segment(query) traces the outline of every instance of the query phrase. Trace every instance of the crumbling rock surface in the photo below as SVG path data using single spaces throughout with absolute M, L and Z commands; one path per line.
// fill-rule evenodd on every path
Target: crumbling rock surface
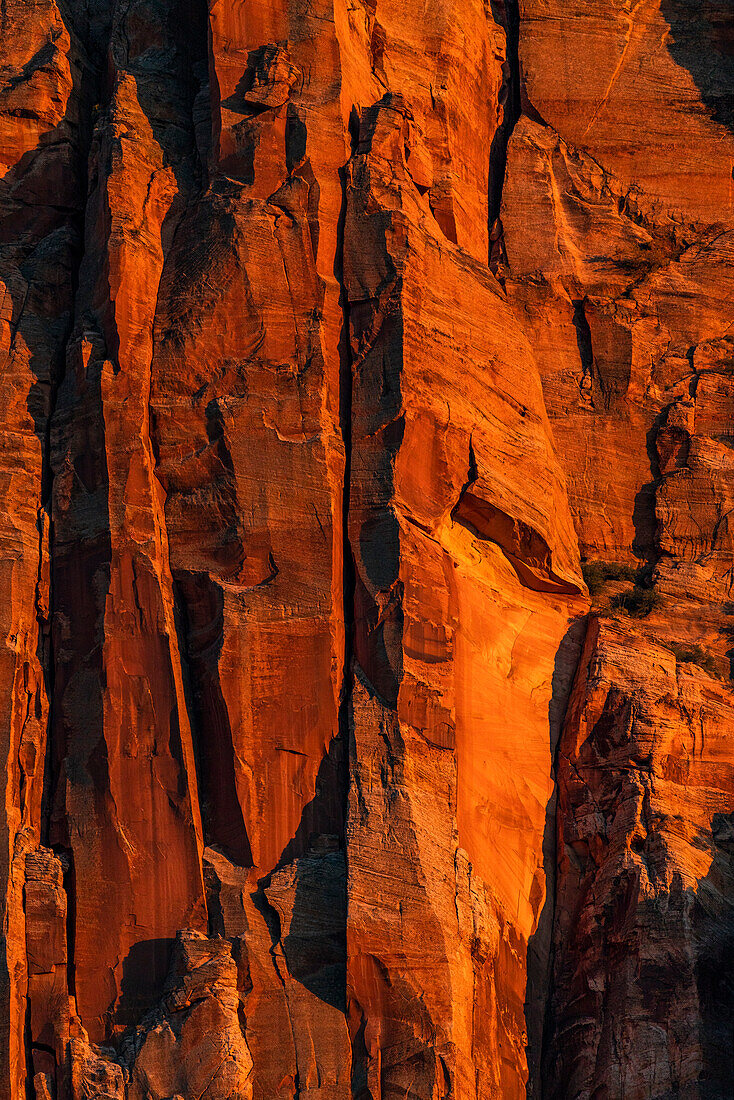
M 0 34 L 0 748 L 5 784 L 0 813 L 0 1100 L 442 1100 L 730 1098 L 734 1091 L 734 642 L 734 338 L 734 13 L 726 0 L 246 0 L 1 0 Z
M 548 1096 L 592 1095 L 601 1089 L 618 1096 L 726 1096 L 734 1087 L 731 1047 L 732 986 L 730 982 L 734 929 L 732 925 L 734 775 L 729 748 L 733 716 L 730 689 L 656 644 L 643 645 L 635 630 L 592 619 L 558 751 L 558 862 L 554 970 L 550 1009 L 553 1030 L 544 1080 Z

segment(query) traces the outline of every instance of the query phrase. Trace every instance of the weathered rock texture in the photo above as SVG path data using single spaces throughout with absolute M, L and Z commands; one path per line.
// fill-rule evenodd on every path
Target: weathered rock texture
M 0 749 L 5 785 L 0 811 L 0 1100 L 447 1100 L 730 1098 L 734 1093 L 734 446 L 734 9 L 724 0 L 43 0 L 2 0 L 0 15 Z

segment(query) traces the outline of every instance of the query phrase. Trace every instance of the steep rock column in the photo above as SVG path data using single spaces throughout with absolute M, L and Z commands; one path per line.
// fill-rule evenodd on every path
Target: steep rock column
M 346 791 L 344 739 L 340 727 L 344 656 L 342 499 L 345 461 L 340 412 L 342 313 L 335 270 L 342 192 L 339 172 L 349 154 L 348 118 L 342 118 L 341 65 L 332 5 L 279 3 L 257 7 L 214 2 L 209 5 L 211 135 L 200 129 L 208 170 L 208 184 L 188 212 L 167 260 L 157 310 L 152 393 L 158 475 L 165 488 L 171 564 L 182 607 L 200 751 L 201 790 L 212 930 L 241 937 L 249 978 L 242 990 L 242 1022 L 253 1062 L 252 1079 L 256 1095 L 347 1096 L 349 1088 L 349 1043 L 344 1013 L 346 904 L 343 829 Z
M 0 960 L 0 1096 L 7 1100 L 23 1095 L 37 1055 L 31 1044 L 36 1032 L 25 1034 L 28 984 L 24 903 L 26 856 L 38 847 L 42 830 L 42 802 L 52 656 L 49 646 L 51 524 L 48 431 L 56 387 L 63 368 L 64 345 L 71 322 L 73 287 L 79 247 L 78 227 L 84 190 L 80 161 L 84 142 L 85 81 L 88 74 L 82 52 L 58 6 L 49 0 L 27 3 L 10 0 L 3 5 L 0 38 L 1 93 L 0 105 L 0 417 L 3 445 L 0 459 L 2 568 L 0 572 L 0 755 L 3 779 L 0 820 L 0 905 L 2 945 Z
M 602 1088 L 628 1096 L 729 1095 L 731 1035 L 720 1022 L 730 1017 L 732 970 L 721 960 L 730 948 L 733 898 L 728 843 L 731 751 L 725 731 L 731 704 L 731 515 L 734 468 L 731 458 L 732 384 L 731 298 L 734 291 L 731 168 L 734 146 L 732 118 L 731 8 L 716 1 L 692 5 L 656 0 L 624 6 L 520 0 L 519 60 L 523 114 L 510 138 L 502 214 L 506 256 L 497 273 L 533 344 L 599 623 L 578 682 L 560 761 L 558 838 L 559 906 L 555 929 L 556 963 L 544 1061 L 550 1096 L 590 1096 Z
M 674 1094 L 726 1096 L 734 1086 L 731 1055 L 733 990 L 731 958 L 734 941 L 734 869 L 732 865 L 732 823 L 734 819 L 734 763 L 730 735 L 734 704 L 729 688 L 623 624 L 592 620 L 591 624 L 559 748 L 558 883 L 554 976 L 544 1079 L 547 1097 L 592 1096 L 600 1089 L 637 1100 Z
M 28 1040 L 32 1054 L 33 1066 L 28 1068 L 28 1076 L 32 1076 L 36 1097 L 55 1096 L 60 1100 L 67 1095 L 65 1072 L 70 1024 L 70 1007 L 67 978 L 68 955 L 67 936 L 68 905 L 63 876 L 69 866 L 47 849 L 40 847 L 26 855 L 24 902 L 26 922 L 26 946 L 28 973 Z
M 161 487 L 155 475 L 149 407 L 153 323 L 162 264 L 196 175 L 189 46 L 194 53 L 206 29 L 194 6 L 140 4 L 118 4 L 111 34 L 108 102 L 98 111 L 91 157 L 85 252 L 76 304 L 76 321 L 53 426 L 54 504 L 54 640 L 57 666 L 54 708 L 52 841 L 70 850 L 74 891 L 72 992 L 84 1027 L 95 1042 L 108 1038 L 121 1026 L 135 1021 L 163 986 L 174 935 L 180 927 L 206 928 L 201 858 L 202 841 L 194 754 L 178 644 Z
M 562 703 L 570 687 L 578 644 L 572 620 L 586 609 L 572 525 L 530 348 L 519 333 L 498 287 L 484 265 L 448 241 L 410 167 L 422 139 L 406 99 L 389 94 L 362 115 L 359 144 L 349 169 L 344 268 L 348 291 L 353 379 L 353 432 L 350 537 L 356 560 L 355 652 L 348 843 L 348 988 L 355 1096 L 382 1097 L 409 1088 L 419 1097 L 524 1097 L 527 1079 L 525 1001 L 528 950 L 541 925 L 547 959 L 544 840 L 553 821 L 551 762 Z

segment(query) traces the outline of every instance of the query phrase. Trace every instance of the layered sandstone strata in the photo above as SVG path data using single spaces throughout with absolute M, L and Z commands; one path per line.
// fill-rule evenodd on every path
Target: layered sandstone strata
M 733 1092 L 734 918 L 731 639 L 732 556 L 734 25 L 726 3 L 456 0 L 410 5 L 398 0 L 5 0 L 0 11 L 0 242 L 2 699 L 0 745 L 6 777 L 0 862 L 0 1097 L 131 1100 L 316 1098 L 727 1097 Z

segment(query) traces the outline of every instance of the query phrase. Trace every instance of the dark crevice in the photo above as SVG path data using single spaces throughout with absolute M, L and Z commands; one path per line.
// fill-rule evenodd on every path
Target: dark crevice
M 67 902 L 66 923 L 67 949 L 67 992 L 73 1000 L 76 996 L 76 976 L 75 949 L 76 945 L 74 932 L 76 919 L 76 881 L 73 856 L 73 851 L 64 847 L 54 846 L 54 852 L 61 863 L 63 872 L 62 887 L 66 895 Z
M 51 816 L 56 775 L 53 763 L 54 745 L 53 731 L 56 720 L 56 660 L 53 623 L 56 610 L 56 591 L 53 507 L 54 478 L 52 456 L 52 431 L 57 415 L 58 396 L 65 377 L 68 351 L 74 328 L 76 302 L 84 251 L 88 182 L 88 167 L 93 127 L 87 112 L 99 96 L 96 71 L 84 60 L 79 81 L 71 95 L 70 102 L 77 98 L 81 108 L 76 155 L 76 181 L 79 197 L 75 207 L 49 203 L 47 207 L 58 215 L 65 230 L 72 234 L 68 268 L 68 307 L 56 356 L 46 381 L 42 366 L 28 395 L 27 403 L 41 448 L 41 463 L 38 507 L 39 569 L 36 592 L 36 616 L 38 624 L 37 656 L 42 672 L 48 708 L 46 720 L 40 811 L 39 836 L 41 845 L 51 848 Z M 66 978 L 68 995 L 75 998 L 75 888 L 73 863 L 70 851 L 56 849 L 63 868 L 63 887 L 67 900 L 66 928 L 67 950 Z M 29 1098 L 35 1097 L 33 1050 L 56 1056 L 56 1051 L 48 1045 L 33 1041 L 31 996 L 27 994 L 23 1041 L 26 1051 L 25 1089 Z M 72 30 L 66 11 L 62 10 L 63 22 Z M 64 1075 L 64 1066 L 57 1065 L 56 1073 Z
M 346 832 L 350 784 L 355 673 L 355 629 L 357 586 L 356 562 L 350 538 L 349 525 L 351 500 L 353 389 L 354 358 L 351 340 L 352 317 L 344 270 L 345 250 L 345 233 L 350 181 L 348 163 L 340 171 L 342 199 L 337 226 L 337 242 L 334 273 L 340 288 L 340 303 L 342 311 L 342 327 L 339 348 L 340 370 L 339 405 L 340 421 L 345 457 L 342 509 L 343 587 L 344 644 L 342 684 L 339 712 L 339 735 L 343 748 L 343 828 L 342 843 L 344 855 L 344 1010 L 348 1002 L 347 977 L 347 935 L 349 855 Z M 355 1087 L 367 1064 L 367 1054 L 363 1039 L 364 1027 L 355 1035 L 350 1032 L 352 1057 L 352 1095 L 357 1096 Z M 357 108 L 353 105 L 349 121 L 350 159 L 354 157 L 359 147 L 361 120 Z
M 190 623 L 186 601 L 181 591 L 181 585 L 172 569 L 171 583 L 172 587 L 174 625 L 181 672 L 185 706 L 191 733 L 191 747 L 194 762 L 198 807 L 202 825 L 203 843 L 207 843 L 205 832 L 204 812 L 202 799 L 201 733 L 199 727 L 193 676 L 191 666 Z M 158 463 L 157 441 L 151 426 L 151 441 L 156 467 Z M 209 911 L 209 896 L 207 891 L 207 900 L 208 920 L 211 925 L 212 915 Z
M 53 1048 L 47 1044 L 39 1042 L 34 1042 L 32 1045 L 32 1049 L 36 1051 L 47 1053 L 55 1056 L 55 1052 Z
M 260 912 L 267 927 L 271 938 L 270 956 L 275 973 L 282 988 L 289 1024 L 293 1046 L 295 1064 L 293 1100 L 299 1100 L 301 1093 L 301 1073 L 298 1058 L 298 1045 L 296 1037 L 296 1031 L 291 1013 L 290 1004 L 286 982 L 281 970 L 277 953 L 279 947 L 284 956 L 284 949 L 282 943 L 282 927 L 280 915 L 267 898 L 266 891 L 271 884 L 272 873 L 258 880 L 258 889 L 250 896 L 256 909 Z
M 266 891 L 271 886 L 273 871 L 266 876 L 258 880 L 257 889 L 251 896 L 254 906 L 261 914 L 268 930 L 272 941 L 271 956 L 277 945 L 281 942 L 282 930 L 282 925 L 279 913 L 267 898 Z M 276 971 L 282 983 L 283 979 L 276 964 Z
M 541 1100 L 545 1094 L 543 1070 L 549 1055 L 553 1034 L 552 994 L 555 959 L 555 930 L 557 906 L 558 836 L 559 825 L 558 770 L 562 739 L 572 693 L 584 659 L 590 616 L 582 615 L 572 621 L 557 650 L 554 665 L 549 716 L 552 792 L 546 808 L 546 823 L 542 846 L 543 862 L 546 881 L 546 894 L 544 906 L 538 918 L 535 932 L 528 941 L 525 1015 L 528 1032 L 528 1082 L 526 1088 L 526 1100 Z
M 470 488 L 479 478 L 479 473 L 473 446 L 473 437 L 470 434 L 467 478 L 459 495 L 459 501 Z
M 506 59 L 503 65 L 503 83 L 500 95 L 500 104 L 503 109 L 503 119 L 493 138 L 490 151 L 488 190 L 488 220 L 490 235 L 490 265 L 494 270 L 504 257 L 504 250 L 500 218 L 507 163 L 507 156 L 509 141 L 522 112 L 519 49 L 520 17 L 518 0 L 490 0 L 491 12 L 496 23 L 504 29 L 506 37 Z
M 68 827 L 63 822 L 63 797 L 59 790 L 63 764 L 68 755 L 64 719 L 59 703 L 67 686 L 63 658 L 53 652 L 54 620 L 67 621 L 75 567 L 89 580 L 96 572 L 91 566 L 98 556 L 92 551 L 92 561 L 74 563 L 70 585 L 68 553 L 54 545 L 54 529 L 51 521 L 53 490 L 51 435 L 57 420 L 57 394 L 65 379 L 64 360 L 55 374 L 47 400 L 48 412 L 43 429 L 43 453 L 41 503 L 47 517 L 48 549 L 50 564 L 50 591 L 45 622 L 47 637 L 41 637 L 45 659 L 43 664 L 49 701 L 49 713 L 43 786 L 41 836 L 43 845 L 55 848 L 64 865 L 63 886 L 67 896 L 67 981 L 70 997 L 75 998 L 75 978 L 76 876 Z M 69 279 L 71 303 L 63 353 L 68 364 L 66 371 L 73 371 L 70 341 L 79 336 L 80 320 L 79 279 L 84 256 L 87 211 L 91 193 L 96 185 L 90 160 L 96 123 L 107 112 L 111 91 L 109 66 L 96 67 L 94 62 L 105 58 L 112 49 L 114 32 L 128 37 L 121 22 L 113 33 L 111 4 L 105 16 L 99 4 L 93 20 L 80 17 L 85 25 L 70 30 L 80 35 L 89 54 L 83 56 L 82 77 L 77 92 L 80 105 L 77 182 L 78 212 L 71 225 L 76 234 L 76 249 Z M 206 19 L 203 6 L 199 2 L 200 19 L 190 39 L 194 49 L 204 51 Z M 185 78 L 188 107 L 192 113 L 196 90 L 190 56 Z M 77 630 L 78 651 L 99 654 L 96 640 L 80 638 Z M 75 463 L 75 474 L 84 481 L 80 468 L 90 468 L 88 483 L 92 485 L 94 456 L 90 455 L 89 462 Z M 143 80 L 138 87 L 143 109 L 149 106 Z M 191 21 L 188 1 L 184 6 L 183 24 Z M 115 359 L 116 342 L 113 338 L 109 343 Z M 28 1076 L 32 1089 L 32 1067 L 29 1063 Z M 161 128 L 151 122 L 159 138 Z M 106 777 L 99 789 L 108 789 Z M 61 841 L 61 850 L 54 842 Z
M 667 405 L 655 418 L 646 436 L 646 448 L 650 466 L 651 480 L 642 486 L 635 497 L 633 516 L 635 535 L 632 548 L 634 553 L 644 564 L 643 581 L 650 586 L 655 568 L 662 555 L 660 549 L 656 508 L 657 500 L 657 492 L 663 480 L 657 449 L 657 439 L 659 431 L 664 425 L 671 407 Z
M 54 727 L 55 670 L 56 666 L 53 631 L 55 603 L 53 498 L 54 478 L 52 463 L 52 429 L 56 419 L 58 395 L 66 375 L 66 363 L 74 329 L 80 273 L 85 251 L 86 212 L 89 194 L 89 160 L 93 136 L 92 105 L 100 99 L 102 77 L 85 53 L 78 84 L 71 96 L 78 99 L 81 117 L 78 127 L 79 142 L 77 150 L 75 175 L 78 188 L 78 199 L 74 208 L 48 204 L 48 208 L 66 216 L 65 224 L 74 235 L 75 244 L 69 269 L 69 311 L 56 364 L 51 373 L 49 389 L 44 408 L 43 384 L 40 378 L 29 394 L 28 405 L 34 419 L 36 434 L 41 445 L 41 476 L 39 510 L 46 516 L 43 521 L 39 513 L 39 539 L 47 539 L 49 578 L 48 605 L 43 616 L 39 615 L 39 660 L 43 670 L 49 708 L 47 723 L 41 814 L 41 844 L 50 847 L 50 821 L 52 794 L 54 780 L 52 764 L 52 731 Z M 71 34 L 77 35 L 67 4 L 61 6 L 62 19 Z M 44 410 L 41 416 L 33 410 L 36 404 Z M 47 530 L 41 530 L 45 522 Z
M 253 859 L 247 829 L 237 791 L 235 747 L 229 713 L 220 678 L 219 664 L 224 641 L 224 600 L 222 588 L 206 574 L 173 569 L 173 578 L 179 650 L 197 774 L 196 778 L 205 844 L 217 848 L 239 867 L 252 867 Z
M 26 1100 L 35 1100 L 36 1094 L 34 1084 L 34 1066 L 33 1053 L 31 999 L 29 995 L 25 997 L 25 1009 L 23 1035 L 23 1039 L 25 1052 L 26 1068 L 25 1088 Z
M 39 630 L 38 655 L 43 671 L 48 708 L 41 809 L 41 844 L 49 847 L 51 808 L 54 779 L 52 761 L 52 734 L 55 718 L 55 675 L 56 667 L 53 625 L 55 605 L 54 549 L 52 443 L 52 426 L 55 420 L 58 396 L 65 374 L 65 363 L 73 326 L 74 312 L 72 307 L 63 347 L 61 362 L 56 375 L 52 378 L 47 416 L 42 438 L 41 499 L 41 510 L 45 515 L 44 521 L 39 517 L 39 538 L 46 541 L 45 551 L 48 556 L 48 605 L 44 615 L 39 614 Z M 75 303 L 79 282 L 79 275 L 84 253 L 85 227 L 85 216 L 83 212 L 77 220 L 78 248 L 71 274 L 71 302 Z M 84 188 L 82 198 L 82 210 L 86 211 L 86 194 L 87 170 L 80 172 L 80 179 Z M 89 153 L 88 144 L 83 155 L 85 166 Z M 41 568 L 43 563 L 44 548 L 41 544 Z
M 340 379 L 339 388 L 339 414 L 344 453 L 344 478 L 342 494 L 342 546 L 343 564 L 342 587 L 344 629 L 344 646 L 341 689 L 338 720 L 339 737 L 342 744 L 342 772 L 343 822 L 346 823 L 349 786 L 350 718 L 353 690 L 353 663 L 356 575 L 354 557 L 349 534 L 352 451 L 352 407 L 353 367 L 350 334 L 351 320 L 349 298 L 344 276 L 344 242 L 349 188 L 348 165 L 340 170 L 342 200 L 337 225 L 337 236 L 334 274 L 340 288 L 340 304 L 342 312 L 342 327 L 339 348 Z M 359 141 L 359 118 L 357 110 L 353 106 L 349 122 L 351 154 L 355 154 Z M 342 841 L 346 856 L 346 837 Z
M 584 375 L 593 373 L 594 359 L 591 332 L 585 309 L 584 300 L 573 300 L 574 309 L 573 322 L 576 333 L 577 344 Z
M 226 934 L 225 918 L 221 898 L 221 882 L 214 868 L 204 859 L 203 876 L 205 891 L 205 897 L 207 913 L 207 935 L 211 938 L 218 936 L 224 938 Z
M 188 788 L 195 786 L 204 844 L 215 847 L 238 867 L 252 867 L 250 842 L 237 791 L 234 741 L 227 705 L 220 680 L 219 663 L 224 639 L 223 592 L 208 574 L 178 569 L 170 558 L 175 634 L 195 771 Z M 208 185 L 207 153 L 212 124 L 208 62 L 208 11 L 206 0 L 184 0 L 177 14 L 181 25 L 175 35 L 176 64 L 169 73 L 180 94 L 179 102 L 187 140 L 182 151 L 158 116 L 154 93 L 151 98 L 141 80 L 138 90 L 140 102 L 167 160 L 173 167 L 181 201 L 174 204 L 161 227 L 164 258 L 157 292 L 155 318 L 159 316 L 162 288 L 168 289 L 169 261 L 177 259 L 179 236 L 187 230 L 187 212 L 202 198 Z M 221 413 L 216 400 L 206 407 L 206 428 L 209 442 L 218 448 L 218 456 L 228 474 L 234 475 L 232 460 L 227 448 Z M 168 492 L 160 470 L 160 443 L 155 412 L 151 402 L 158 344 L 155 324 L 148 396 L 149 437 L 157 476 Z M 222 920 L 217 897 L 208 888 L 205 892 L 210 933 Z M 270 575 L 259 583 L 268 584 L 279 572 L 271 553 L 268 560 Z M 184 778 L 187 769 L 180 744 L 175 754 Z
M 594 386 L 595 370 L 594 355 L 591 330 L 586 312 L 585 299 L 577 299 L 572 302 L 574 309 L 572 323 L 576 332 L 576 339 L 582 371 L 581 390 L 594 408 Z M 603 395 L 603 386 L 600 374 L 596 372 L 598 381 Z
M 93 105 L 101 101 L 104 76 L 85 49 L 78 92 L 80 106 L 79 139 L 76 174 L 78 197 L 76 211 L 69 221 L 76 243 L 69 275 L 70 310 L 56 371 L 52 373 L 46 417 L 42 432 L 37 432 L 42 444 L 40 503 L 45 517 L 48 561 L 48 602 L 42 622 L 39 615 L 39 650 L 48 702 L 40 829 L 41 845 L 52 849 L 61 863 L 63 871 L 62 888 L 66 896 L 66 990 L 74 1005 L 76 997 L 76 877 L 72 847 L 68 843 L 57 844 L 58 822 L 53 823 L 54 805 L 60 774 L 60 760 L 65 756 L 65 748 L 57 743 L 56 730 L 63 722 L 57 711 L 57 659 L 54 622 L 59 611 L 59 563 L 55 541 L 54 508 L 53 432 L 57 421 L 58 398 L 69 369 L 70 351 L 75 334 L 81 268 L 85 257 L 87 211 L 90 192 L 90 158 L 95 126 Z M 61 15 L 73 36 L 78 34 L 64 5 Z M 32 1060 L 27 1067 L 27 1082 L 34 1096 Z M 58 1065 L 57 1070 L 63 1080 L 69 1067 Z M 41 1044 L 35 1043 L 35 1049 L 44 1049 Z M 29 1020 L 31 1004 L 28 998 Z

